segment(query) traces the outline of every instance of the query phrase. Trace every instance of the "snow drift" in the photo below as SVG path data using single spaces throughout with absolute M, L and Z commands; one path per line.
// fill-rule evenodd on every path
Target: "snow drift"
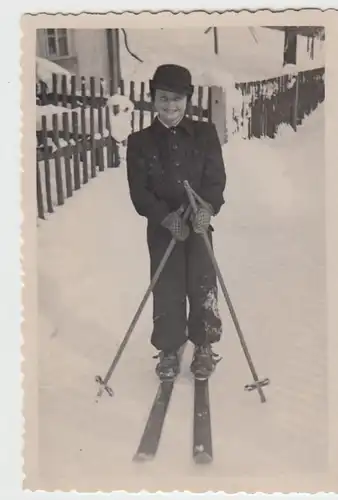
M 131 131 L 131 117 L 134 109 L 134 105 L 127 97 L 119 95 L 114 95 L 108 98 L 106 107 L 102 108 L 103 124 L 106 124 L 106 114 L 108 111 L 110 121 L 112 137 L 118 142 L 122 142 L 127 138 Z M 42 130 L 42 117 L 46 116 L 46 122 L 47 130 L 53 130 L 53 116 L 57 116 L 57 122 L 59 131 L 63 130 L 63 116 L 66 112 L 71 125 L 73 115 L 76 114 L 78 122 L 80 125 L 82 112 L 84 112 L 86 133 L 90 132 L 91 109 L 79 107 L 71 109 L 62 106 L 48 105 L 45 106 L 36 106 L 36 130 Z M 95 137 L 97 139 L 101 138 L 99 131 L 99 110 L 94 107 L 92 111 Z M 109 130 L 104 126 L 102 134 L 103 138 L 109 136 Z M 81 124 L 80 127 L 81 134 Z

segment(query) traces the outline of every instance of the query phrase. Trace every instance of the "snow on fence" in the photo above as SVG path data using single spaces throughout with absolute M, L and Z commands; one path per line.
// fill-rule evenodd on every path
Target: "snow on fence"
M 234 84 L 242 96 L 242 101 L 233 108 L 234 133 L 240 133 L 243 138 L 256 138 L 267 137 L 274 138 L 277 134 L 280 124 L 286 124 L 292 126 L 295 131 L 305 118 L 325 99 L 325 69 L 322 67 L 283 75 L 262 81 L 239 83 Z
M 239 133 L 246 138 L 267 136 L 273 137 L 279 125 L 285 123 L 294 127 L 320 103 L 324 98 L 324 77 L 325 71 L 323 67 L 297 72 L 291 66 L 289 74 L 284 74 L 271 79 L 249 82 L 237 82 L 232 92 L 227 92 L 226 104 L 227 108 L 227 117 L 232 116 L 233 124 L 227 124 L 232 133 Z M 109 96 L 113 95 L 113 87 L 112 82 L 92 77 L 88 79 L 81 77 L 79 86 L 75 76 L 70 77 L 70 85 L 64 75 L 54 75 L 52 80 L 53 84 L 51 89 L 47 89 L 41 81 L 37 86 L 37 105 L 51 105 L 75 108 L 80 106 L 91 107 L 99 109 L 106 106 Z M 141 129 L 150 124 L 154 116 L 154 111 L 150 101 L 148 83 L 132 81 L 128 82 L 121 80 L 118 92 L 128 97 L 135 107 L 131 117 L 131 126 L 133 131 Z M 211 110 L 211 87 L 196 86 L 188 113 L 192 118 L 205 121 L 212 121 Z M 57 82 L 61 79 L 61 85 Z
M 86 128 L 86 122 L 83 107 L 80 115 L 75 111 L 70 114 L 66 112 L 61 114 L 54 113 L 50 116 L 41 115 L 41 129 L 37 131 L 38 142 L 42 147 L 37 148 L 36 162 L 37 168 L 37 205 L 39 218 L 45 218 L 45 213 L 53 213 L 55 205 L 63 205 L 66 198 L 73 196 L 73 192 L 79 189 L 92 178 L 96 177 L 99 172 L 118 165 L 118 151 L 116 142 L 111 135 L 109 122 L 107 125 L 108 133 L 95 133 L 93 116 L 91 112 L 90 128 Z M 47 125 L 49 121 L 53 122 L 50 130 Z M 62 121 L 62 127 L 59 126 L 60 117 Z M 101 130 L 104 126 L 101 121 Z
M 296 131 L 297 125 L 301 124 L 304 118 L 312 112 L 324 98 L 324 68 L 317 68 L 295 73 L 285 74 L 267 80 L 235 83 L 235 87 L 232 91 L 226 90 L 226 103 L 227 131 L 228 135 L 240 134 L 242 138 L 248 139 L 266 137 L 274 138 L 277 134 L 279 126 L 283 123 L 292 126 Z M 132 130 L 139 130 L 149 125 L 154 117 L 154 111 L 150 100 L 148 83 L 142 82 L 137 83 L 133 81 L 128 82 L 122 81 L 120 85 L 121 94 L 128 96 L 135 106 L 132 116 Z M 211 87 L 196 86 L 188 113 L 194 120 L 212 121 L 211 98 Z
M 79 79 L 74 75 L 68 76 L 54 73 L 52 76 L 52 84 L 50 87 L 43 81 L 37 81 L 36 86 L 36 103 L 40 106 L 52 105 L 73 108 L 84 105 L 98 108 L 105 105 L 107 95 L 113 95 L 112 83 L 108 91 L 106 82 L 102 77 L 97 82 L 97 78 L 93 77 L 88 78 L 82 77 Z
M 128 136 L 129 132 L 126 128 L 124 115 L 112 101 L 103 96 L 103 87 L 97 92 L 94 78 L 90 78 L 90 94 L 83 78 L 81 84 L 81 91 L 76 91 L 76 84 L 74 76 L 71 80 L 72 93 L 67 95 L 67 83 L 65 75 L 61 75 L 61 86 L 57 84 L 59 75 L 53 75 L 53 88 L 49 89 L 42 85 L 37 85 L 36 129 L 37 147 L 36 161 L 37 167 L 37 207 L 38 217 L 43 219 L 47 213 L 53 213 L 55 206 L 64 204 L 66 199 L 74 195 L 73 193 L 106 168 L 119 166 L 119 153 L 118 142 Z M 58 93 L 61 87 L 62 91 Z
M 132 116 L 131 125 L 132 131 L 141 130 L 150 124 L 154 118 L 155 115 L 154 108 L 151 102 L 150 96 L 149 83 L 129 81 L 121 80 L 119 90 L 121 94 L 126 96 L 133 102 L 135 107 Z M 211 87 L 196 86 L 190 103 L 187 109 L 187 115 L 191 117 L 192 119 L 202 121 L 210 121 L 211 119 L 210 103 L 211 99 Z
M 67 79 L 65 75 L 52 74 L 52 89 L 38 81 L 36 89 L 37 185 L 37 206 L 39 218 L 45 218 L 45 213 L 53 213 L 55 206 L 64 204 L 66 199 L 98 173 L 106 168 L 118 166 L 125 147 L 125 141 L 130 132 L 142 129 L 150 124 L 155 115 L 148 95 L 145 91 L 145 84 L 141 82 L 139 90 L 134 82 L 130 82 L 128 90 L 129 99 L 124 93 L 125 83 L 121 82 L 118 95 L 113 95 L 113 87 L 102 79 L 98 82 L 93 76 L 87 80 L 81 77 L 79 86 L 75 76 Z M 211 119 L 208 110 L 209 89 L 200 87 L 187 113 L 195 119 L 204 120 Z
M 39 82 L 36 88 L 37 116 L 37 194 L 38 216 L 43 219 L 46 213 L 53 213 L 55 205 L 60 205 L 91 178 L 108 167 L 118 167 L 120 160 L 120 154 L 125 146 L 125 140 L 130 132 L 143 129 L 151 123 L 155 115 L 150 99 L 148 83 L 120 81 L 119 95 L 114 95 L 112 83 L 92 77 L 87 80 L 81 77 L 79 87 L 74 75 L 70 78 L 70 85 L 65 75 L 55 75 L 51 78 L 53 83 L 51 89 Z M 324 100 L 325 88 L 324 79 L 325 71 L 323 67 L 300 72 L 291 72 L 271 79 L 260 81 L 236 83 L 234 89 L 226 92 L 226 101 L 227 131 L 228 135 L 239 134 L 244 138 L 276 137 L 280 124 L 291 125 L 294 129 Z M 187 114 L 195 120 L 212 121 L 211 87 L 196 86 Z

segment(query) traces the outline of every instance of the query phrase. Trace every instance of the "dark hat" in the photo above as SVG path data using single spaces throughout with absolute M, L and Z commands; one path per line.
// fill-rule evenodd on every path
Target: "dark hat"
M 191 74 L 187 68 L 178 65 L 172 64 L 165 64 L 158 67 L 155 72 L 153 77 L 150 81 L 150 91 L 153 97 L 155 89 L 160 89 L 175 92 L 186 95 L 190 98 L 193 94 L 194 88 L 192 84 L 192 79 Z

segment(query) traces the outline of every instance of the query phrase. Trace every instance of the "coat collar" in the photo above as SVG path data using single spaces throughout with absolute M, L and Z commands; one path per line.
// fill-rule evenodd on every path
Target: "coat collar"
M 192 136 L 193 134 L 193 121 L 185 115 L 180 122 L 179 123 L 179 124 L 172 128 L 182 129 L 190 135 Z M 163 133 L 163 131 L 168 130 L 166 126 L 161 123 L 157 116 L 156 116 L 151 125 L 151 128 L 156 132 Z

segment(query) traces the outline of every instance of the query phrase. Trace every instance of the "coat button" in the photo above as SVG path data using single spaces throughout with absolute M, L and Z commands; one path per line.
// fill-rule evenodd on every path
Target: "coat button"
M 175 166 L 178 167 L 180 166 L 180 162 L 175 162 Z
M 178 145 L 177 144 L 173 144 L 172 147 L 173 150 L 177 150 L 178 149 Z

